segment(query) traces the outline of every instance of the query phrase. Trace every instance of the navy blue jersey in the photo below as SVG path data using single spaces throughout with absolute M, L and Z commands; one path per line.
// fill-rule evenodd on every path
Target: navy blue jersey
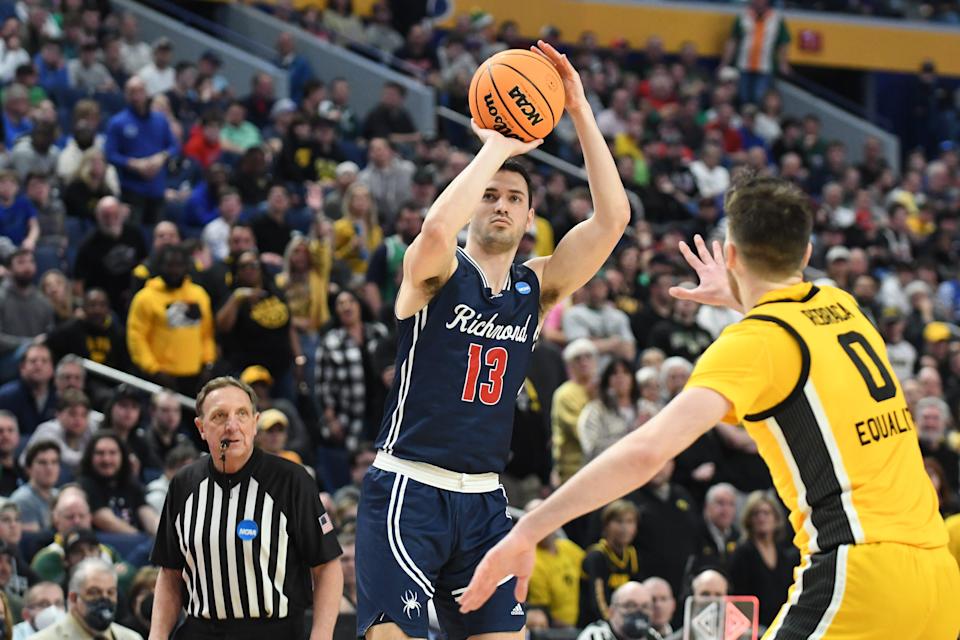
M 399 322 L 396 374 L 388 399 L 376 447 L 403 459 L 424 462 L 462 473 L 502 472 L 509 456 L 515 401 L 522 386 L 538 328 L 540 290 L 537 275 L 524 265 L 512 265 L 502 292 L 494 296 L 481 269 L 463 249 L 457 249 L 457 270 L 427 305 L 413 316 Z

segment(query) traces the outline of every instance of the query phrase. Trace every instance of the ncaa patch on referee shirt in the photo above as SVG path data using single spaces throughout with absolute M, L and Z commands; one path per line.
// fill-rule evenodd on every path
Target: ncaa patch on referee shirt
M 252 520 L 243 520 L 238 523 L 236 531 L 237 537 L 244 541 L 250 541 L 257 537 L 259 533 L 259 528 L 256 522 Z
M 333 532 L 334 526 L 328 514 L 325 513 L 319 517 L 318 520 L 323 534 L 327 534 Z

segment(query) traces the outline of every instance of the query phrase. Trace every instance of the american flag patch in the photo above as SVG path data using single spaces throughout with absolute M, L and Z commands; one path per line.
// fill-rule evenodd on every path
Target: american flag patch
M 334 526 L 328 514 L 325 513 L 318 518 L 322 533 L 327 534 L 333 532 Z

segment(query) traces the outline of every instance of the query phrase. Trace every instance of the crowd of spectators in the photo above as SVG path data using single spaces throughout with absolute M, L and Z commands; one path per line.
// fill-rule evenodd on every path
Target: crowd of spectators
M 451 127 L 435 138 L 417 133 L 400 84 L 385 84 L 379 105 L 368 113 L 355 112 L 349 79 L 328 77 L 297 51 L 289 33 L 277 39 L 275 62 L 288 74 L 290 95 L 276 95 L 270 74 L 255 73 L 246 88 L 225 82 L 215 50 L 187 60 L 170 40 L 141 41 L 135 16 L 111 12 L 105 3 L 67 2 L 56 12 L 35 0 L 13 3 L 0 26 L 0 73 L 4 151 L 0 156 L 0 490 L 0 605 L 17 621 L 37 628 L 85 587 L 69 573 L 87 557 L 116 578 L 127 626 L 142 632 L 149 626 L 150 568 L 143 568 L 169 479 L 198 455 L 200 443 L 177 393 L 192 395 L 211 375 L 234 374 L 255 388 L 261 413 L 257 446 L 309 467 L 342 534 L 346 613 L 357 602 L 351 566 L 356 505 L 395 368 L 394 306 L 404 252 L 437 193 L 469 162 L 474 145 L 465 132 Z M 517 407 L 511 460 L 502 478 L 513 506 L 528 509 L 620 437 L 640 427 L 682 388 L 697 358 L 737 314 L 670 298 L 668 289 L 693 277 L 675 250 L 682 238 L 723 238 L 723 191 L 743 170 L 784 177 L 806 190 L 817 215 L 809 279 L 848 289 L 880 328 L 916 420 L 918 438 L 946 517 L 960 509 L 960 439 L 954 427 L 960 412 L 960 157 L 953 141 L 908 154 L 899 173 L 887 164 L 878 140 L 868 140 L 857 164 L 842 143 L 823 138 L 817 116 L 786 117 L 771 77 L 788 69 L 772 48 L 764 85 L 737 67 L 734 52 L 716 69 L 700 58 L 693 42 L 671 55 L 655 37 L 638 51 L 619 41 L 605 48 L 588 31 L 563 47 L 578 69 L 629 194 L 633 221 L 608 263 L 586 286 L 548 312 Z M 765 625 L 783 602 L 797 557 L 789 543 L 789 527 L 753 442 L 737 427 L 718 425 L 636 492 L 541 542 L 530 598 L 530 625 L 586 629 L 587 637 L 611 637 L 640 610 L 665 638 L 678 629 L 685 595 L 756 594 Z M 479 60 L 501 49 L 528 45 L 513 24 L 483 13 L 460 16 L 444 34 L 423 22 L 402 31 L 384 3 L 362 18 L 345 2 L 331 2 L 329 9 L 291 14 L 305 29 L 335 41 L 366 41 L 416 68 L 450 106 L 466 112 L 466 89 Z M 592 214 L 590 192 L 567 174 L 532 164 L 535 223 L 521 241 L 518 260 L 549 254 L 567 231 Z M 134 388 L 87 376 L 82 357 L 157 383 L 164 389 L 148 398 Z M 570 123 L 564 118 L 543 148 L 573 163 L 582 161 Z

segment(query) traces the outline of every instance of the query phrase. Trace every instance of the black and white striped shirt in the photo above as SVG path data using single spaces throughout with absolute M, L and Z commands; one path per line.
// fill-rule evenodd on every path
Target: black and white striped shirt
M 181 570 L 186 593 L 185 608 L 189 616 L 209 620 L 238 620 L 256 618 L 283 618 L 300 614 L 312 605 L 311 568 L 335 559 L 341 552 L 332 524 L 321 504 L 315 483 L 302 467 L 281 458 L 255 450 L 246 465 L 235 474 L 225 475 L 216 470 L 209 456 L 205 456 L 178 472 L 171 481 L 151 558 L 152 565 Z

